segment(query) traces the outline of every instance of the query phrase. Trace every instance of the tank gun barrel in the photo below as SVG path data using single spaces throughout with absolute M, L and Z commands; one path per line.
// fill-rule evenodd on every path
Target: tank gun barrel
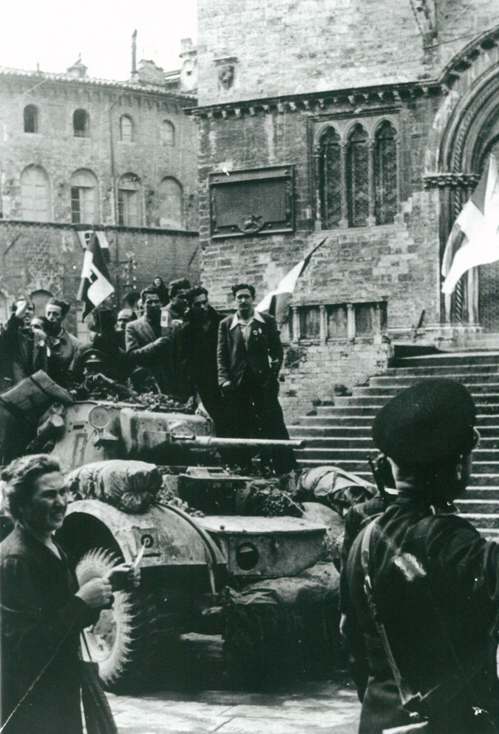
M 172 434 L 170 437 L 173 442 L 182 445 L 206 448 L 228 448 L 232 447 L 237 448 L 286 448 L 295 449 L 302 448 L 305 444 L 304 439 L 261 439 L 239 438 L 222 438 L 214 436 L 204 436 L 178 435 Z

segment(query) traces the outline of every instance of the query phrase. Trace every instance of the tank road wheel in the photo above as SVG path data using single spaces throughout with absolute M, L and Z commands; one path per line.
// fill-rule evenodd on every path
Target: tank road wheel
M 176 644 L 178 636 L 173 613 L 164 612 L 164 600 L 160 592 L 146 592 L 140 588 L 127 591 L 114 592 L 114 602 L 110 609 L 102 610 L 96 623 L 84 631 L 92 659 L 98 664 L 101 681 L 108 690 L 119 691 L 142 687 L 156 675 L 163 673 L 165 661 L 169 659 L 172 646 Z M 123 561 L 118 556 L 105 549 L 97 548 L 89 551 L 83 556 L 76 568 L 76 574 L 80 585 L 93 578 L 107 575 L 112 568 Z

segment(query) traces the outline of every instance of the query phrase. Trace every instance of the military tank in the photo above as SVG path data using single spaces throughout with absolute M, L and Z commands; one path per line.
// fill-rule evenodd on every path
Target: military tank
M 250 465 L 256 452 L 300 447 L 302 441 L 281 441 L 221 439 L 214 436 L 210 419 L 178 404 L 162 404 L 158 397 L 149 404 L 122 399 L 106 400 L 100 398 L 53 404 L 42 418 L 32 449 L 54 454 L 70 477 L 95 468 L 105 479 L 86 482 L 91 491 L 73 494 L 59 538 L 73 562 L 80 583 L 108 573 L 116 564 L 140 562 L 141 586 L 116 592 L 112 608 L 102 611 L 96 624 L 85 632 L 92 658 L 98 663 L 101 680 L 108 690 L 121 691 L 145 687 L 166 673 L 175 673 L 180 664 L 180 636 L 188 632 L 223 635 L 226 670 L 233 682 L 262 684 L 293 675 L 308 675 L 331 670 L 338 658 L 338 573 L 331 559 L 331 538 L 342 531 L 339 515 L 324 505 L 294 502 L 277 478 L 266 479 L 221 465 L 220 452 L 236 449 L 247 453 Z M 141 467 L 161 474 L 161 490 L 140 506 L 124 507 L 110 499 L 111 469 L 117 464 L 125 470 Z

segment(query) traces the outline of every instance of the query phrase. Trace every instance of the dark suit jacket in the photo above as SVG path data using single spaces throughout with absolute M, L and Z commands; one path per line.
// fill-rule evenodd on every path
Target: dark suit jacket
M 283 351 L 275 318 L 265 314 L 257 314 L 262 320 L 254 320 L 251 326 L 250 338 L 246 347 L 239 325 L 233 326 L 234 315 L 229 316 L 222 320 L 219 326 L 217 356 L 219 385 L 229 382 L 235 387 L 239 386 L 246 371 L 249 370 L 257 381 L 263 385 L 269 381 L 273 374 L 277 374 L 281 366 L 283 358 Z
M 161 330 L 162 339 L 158 342 L 158 337 L 153 327 L 144 315 L 138 319 L 127 324 L 125 337 L 127 354 L 131 366 L 147 367 L 154 376 L 162 392 L 182 399 L 186 398 L 188 392 L 182 369 L 181 326 L 171 326 Z
M 83 628 L 96 621 L 97 615 L 76 595 L 77 583 L 65 557 L 61 561 L 49 549 L 19 526 L 0 544 L 2 664 L 2 720 L 4 721 L 45 665 L 53 658 L 48 668 L 6 728 L 6 734 L 78 734 L 82 731 L 79 695 L 80 686 L 79 635 Z

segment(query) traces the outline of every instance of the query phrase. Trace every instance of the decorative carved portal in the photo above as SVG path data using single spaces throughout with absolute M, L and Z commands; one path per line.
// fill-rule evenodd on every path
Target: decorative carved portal
M 499 160 L 499 73 L 497 59 L 498 51 L 496 46 L 491 52 L 491 66 L 479 76 L 473 79 L 455 107 L 441 141 L 439 165 L 440 170 L 449 172 L 452 182 L 441 190 L 441 256 L 450 230 L 464 203 L 472 192 L 477 180 L 487 163 L 489 154 L 494 151 Z M 494 263 L 474 268 L 463 276 L 451 298 L 445 298 L 444 306 L 445 322 L 479 324 L 488 331 L 499 332 L 499 263 Z

